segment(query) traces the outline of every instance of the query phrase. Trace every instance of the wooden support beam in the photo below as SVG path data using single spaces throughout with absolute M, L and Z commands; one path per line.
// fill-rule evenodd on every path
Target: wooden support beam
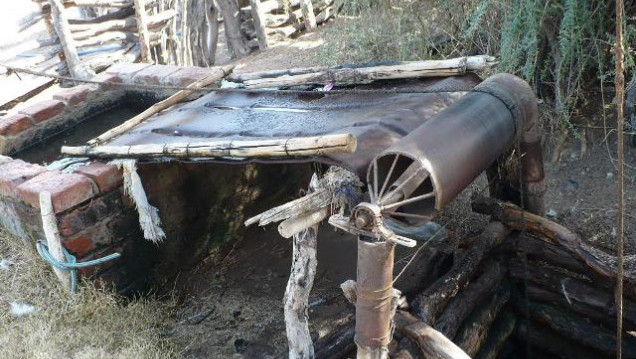
M 138 33 L 139 38 L 139 42 L 141 53 L 141 62 L 152 62 L 150 51 L 150 36 L 148 30 L 148 21 L 146 12 L 145 7 L 145 0 L 133 0 L 135 10 Z
M 84 67 L 81 62 L 77 53 L 77 48 L 74 40 L 71 34 L 70 26 L 61 0 L 49 0 L 54 28 L 61 43 L 69 72 L 72 77 L 80 79 L 89 79 L 95 75 L 92 71 Z

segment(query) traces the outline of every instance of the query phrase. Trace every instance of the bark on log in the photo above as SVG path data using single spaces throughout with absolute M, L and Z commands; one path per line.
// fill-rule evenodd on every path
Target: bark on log
M 515 329 L 516 321 L 516 317 L 511 311 L 504 310 L 497 318 L 493 324 L 486 339 L 478 353 L 475 359 L 496 359 L 507 340 L 509 339 Z
M 553 243 L 558 244 L 569 251 L 580 260 L 600 274 L 607 278 L 616 279 L 617 262 L 615 257 L 589 245 L 582 241 L 580 237 L 566 228 L 545 218 L 522 210 L 513 204 L 500 202 L 491 198 L 481 197 L 472 202 L 473 211 L 489 215 L 514 229 L 531 232 Z M 625 280 L 631 284 L 636 284 L 636 255 L 625 256 Z
M 502 242 L 509 231 L 500 222 L 491 222 L 481 234 L 480 239 L 476 245 L 466 250 L 461 259 L 458 263 L 454 264 L 452 269 L 445 275 L 441 277 L 430 287 L 422 293 L 416 296 L 411 304 L 414 314 L 427 323 L 435 323 L 435 321 L 447 305 L 468 283 L 472 278 L 485 255 Z
M 137 29 L 139 39 L 139 43 L 141 54 L 141 62 L 150 62 L 152 61 L 150 53 L 150 37 L 148 29 L 148 22 L 145 5 L 145 0 L 133 0 L 136 15 Z
M 537 348 L 549 353 L 553 358 L 570 359 L 595 359 L 604 358 L 602 353 L 580 346 L 577 341 L 573 341 L 566 338 L 543 326 L 525 321 L 521 321 L 517 325 L 514 335 L 523 341 L 530 341 L 530 349 Z
M 347 321 L 338 325 L 327 335 L 316 340 L 314 347 L 315 349 L 315 359 L 340 359 L 344 357 L 355 350 L 355 343 L 354 339 L 355 333 L 355 318 L 352 314 Z
M 414 78 L 437 76 L 453 76 L 463 74 L 467 71 L 489 68 L 494 64 L 494 58 L 487 56 L 474 56 L 443 60 L 434 60 L 407 62 L 396 65 L 389 65 L 354 68 L 340 68 L 305 74 L 275 78 L 264 78 L 244 81 L 246 88 L 284 87 L 315 84 L 324 84 L 333 80 L 337 85 L 369 83 L 378 80 Z
M 95 75 L 93 72 L 83 66 L 77 53 L 77 48 L 74 40 L 71 34 L 69 23 L 61 0 L 49 0 L 54 28 L 57 34 L 63 49 L 65 59 L 70 75 L 75 78 L 82 79 L 89 79 Z
M 249 53 L 249 49 L 243 36 L 240 30 L 240 23 L 238 17 L 239 14 L 238 7 L 236 0 L 217 0 L 220 9 L 223 17 L 223 22 L 225 29 L 225 34 L 231 57 L 236 58 L 241 57 Z
M 306 31 L 314 31 L 317 25 L 313 7 L 311 0 L 300 0 L 300 5 L 304 23 Z
M 293 252 L 291 272 L 285 293 L 284 302 L 284 310 L 287 336 L 289 347 L 289 359 L 313 359 L 315 353 L 309 330 L 308 319 L 308 302 L 309 294 L 313 285 L 317 264 L 316 254 L 317 244 L 317 225 L 294 236 L 293 243 Z
M 250 0 L 253 22 L 254 20 L 254 26 L 256 33 L 258 41 L 259 47 L 262 50 L 268 47 L 267 36 L 265 31 L 264 20 L 265 19 L 264 14 L 260 8 L 260 0 Z
M 564 311 L 548 305 L 530 302 L 529 307 L 530 315 L 532 319 L 545 325 L 555 331 L 578 342 L 579 344 L 608 354 L 612 356 L 616 354 L 616 336 L 615 332 L 593 324 L 580 317 L 569 315 Z M 636 340 L 627 335 L 623 335 L 622 349 L 623 355 L 627 358 L 636 358 Z
M 505 274 L 505 270 L 497 261 L 490 261 L 484 265 L 482 274 L 473 281 L 451 301 L 435 324 L 435 328 L 448 337 L 453 338 L 464 321 L 474 310 L 486 302 L 488 298 L 499 286 Z
M 474 357 L 478 353 L 488 334 L 491 326 L 500 311 L 510 298 L 510 290 L 508 286 L 504 286 L 494 294 L 487 304 L 477 309 L 464 323 L 453 340 L 456 344 L 466 352 L 470 357 Z
M 395 317 L 396 330 L 407 337 L 418 346 L 425 358 L 454 359 L 469 359 L 470 357 L 450 340 L 430 326 L 414 317 L 410 313 L 402 311 L 397 311 Z
M 553 293 L 557 294 L 569 303 L 572 303 L 571 309 L 575 310 L 582 305 L 589 307 L 607 317 L 616 317 L 616 310 L 614 304 L 614 297 L 611 291 L 607 291 L 599 288 L 590 280 L 579 275 L 578 278 L 570 274 L 564 273 L 563 269 L 553 268 L 546 265 L 540 266 L 533 262 L 529 262 L 526 269 L 521 262 L 513 261 L 509 265 L 509 271 L 512 278 L 525 279 L 531 283 L 537 284 Z M 629 301 L 625 301 L 623 314 L 627 323 L 636 323 L 636 305 Z

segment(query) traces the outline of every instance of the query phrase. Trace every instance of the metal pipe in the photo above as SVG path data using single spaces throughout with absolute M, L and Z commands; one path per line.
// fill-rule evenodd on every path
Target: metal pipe
M 392 318 L 394 314 L 394 306 L 393 273 L 395 245 L 386 241 L 378 242 L 370 242 L 366 237 L 358 236 L 357 272 L 356 331 L 355 341 L 358 348 L 357 359 L 383 359 L 388 358 L 388 345 L 392 338 Z

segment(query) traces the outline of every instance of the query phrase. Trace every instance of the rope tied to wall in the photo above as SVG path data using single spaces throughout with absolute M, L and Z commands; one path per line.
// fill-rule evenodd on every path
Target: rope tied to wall
M 161 222 L 158 209 L 150 204 L 149 202 L 140 177 L 137 172 L 136 161 L 131 159 L 119 159 L 108 162 L 123 170 L 124 190 L 125 194 L 134 201 L 139 217 L 140 228 L 143 230 L 144 238 L 154 243 L 158 243 L 164 240 L 166 236 L 161 226 Z

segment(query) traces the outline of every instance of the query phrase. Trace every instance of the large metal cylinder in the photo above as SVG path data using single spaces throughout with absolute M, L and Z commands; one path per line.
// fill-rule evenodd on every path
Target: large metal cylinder
M 375 186 L 380 202 L 393 212 L 395 219 L 410 224 L 430 217 L 453 199 L 496 159 L 509 149 L 515 138 L 521 138 L 528 130 L 528 126 L 535 126 L 538 112 L 535 97 L 529 85 L 518 77 L 507 74 L 497 74 L 487 79 L 449 107 L 421 125 L 399 142 L 376 157 L 377 168 L 371 165 L 368 174 L 368 183 Z M 386 188 L 383 192 L 376 187 Z

